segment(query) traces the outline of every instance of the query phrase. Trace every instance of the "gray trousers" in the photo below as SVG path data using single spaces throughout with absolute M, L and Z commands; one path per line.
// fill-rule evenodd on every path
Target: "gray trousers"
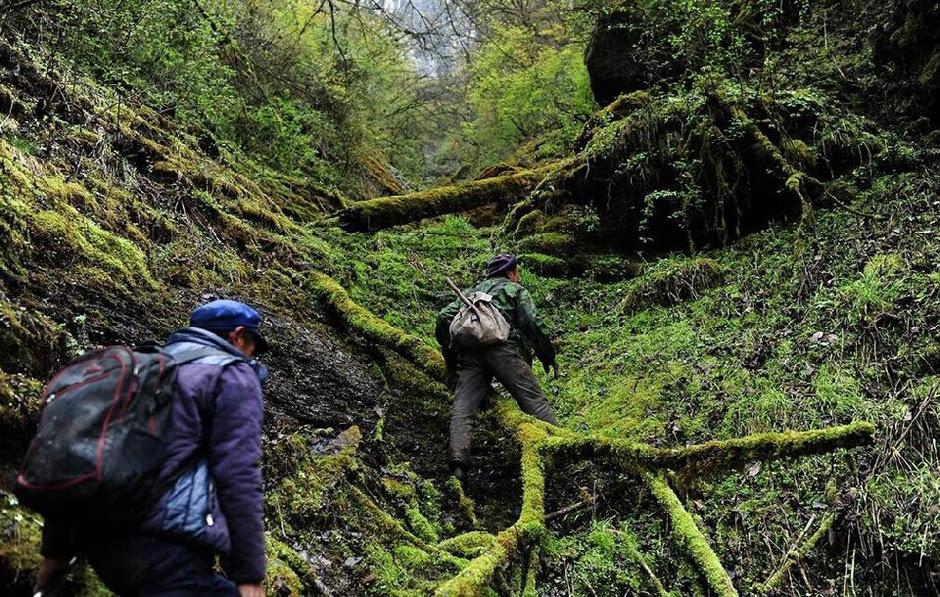
M 450 427 L 450 454 L 452 462 L 467 463 L 471 449 L 473 417 L 490 388 L 494 376 L 518 403 L 522 411 L 546 422 L 557 424 L 553 410 L 534 375 L 531 366 L 514 347 L 505 344 L 479 350 L 462 352 L 458 358 L 456 395 Z

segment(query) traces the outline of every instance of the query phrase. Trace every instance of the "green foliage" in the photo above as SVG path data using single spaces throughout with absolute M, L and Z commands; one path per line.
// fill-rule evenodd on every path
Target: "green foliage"
M 905 268 L 903 260 L 896 254 L 877 255 L 866 264 L 860 277 L 840 288 L 848 303 L 850 317 L 859 322 L 873 323 L 888 313 L 903 293 L 903 286 L 900 280 Z
M 358 193 L 363 191 L 353 181 L 364 176 L 356 165 L 356 157 L 386 156 L 412 177 L 422 174 L 427 131 L 415 112 L 423 106 L 415 100 L 421 88 L 417 68 L 408 58 L 403 44 L 379 17 L 353 7 L 331 13 L 299 0 L 280 0 L 262 5 L 249 0 L 222 3 L 182 0 L 93 1 L 69 2 L 57 0 L 42 9 L 24 11 L 17 21 L 5 24 L 11 30 L 20 25 L 21 34 L 41 38 L 43 29 L 61 30 L 61 42 L 47 60 L 66 59 L 114 89 L 113 105 L 145 103 L 163 113 L 172 113 L 177 120 L 199 134 L 204 145 L 224 155 L 243 153 L 263 166 L 288 174 L 302 175 Z
M 459 154 L 476 169 L 503 160 L 526 141 L 540 137 L 542 155 L 558 155 L 570 148 L 583 123 L 596 108 L 591 94 L 588 74 L 583 62 L 583 47 L 563 40 L 543 41 L 530 29 L 512 26 L 498 26 L 487 39 L 470 65 L 470 85 L 467 99 L 472 115 L 460 132 L 461 144 Z

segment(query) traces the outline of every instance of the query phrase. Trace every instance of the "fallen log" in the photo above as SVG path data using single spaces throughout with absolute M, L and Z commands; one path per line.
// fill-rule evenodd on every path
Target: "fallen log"
M 522 199 L 555 168 L 553 164 L 542 168 L 451 186 L 436 188 L 404 195 L 385 197 L 362 201 L 350 205 L 335 214 L 339 224 L 345 231 L 368 232 L 419 221 L 427 218 L 470 210 L 491 204 L 505 206 Z

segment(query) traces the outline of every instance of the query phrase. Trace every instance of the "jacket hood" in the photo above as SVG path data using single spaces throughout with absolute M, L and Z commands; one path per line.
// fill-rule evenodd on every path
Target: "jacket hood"
M 269 375 L 268 369 L 257 360 L 248 358 L 231 343 L 212 332 L 201 328 L 189 327 L 178 330 L 170 335 L 166 343 L 168 345 L 180 343 L 192 343 L 212 347 L 237 357 L 241 359 L 252 367 L 261 383 L 266 381 Z
M 192 327 L 188 327 L 176 331 L 169 336 L 166 344 L 173 344 L 183 342 L 188 342 L 213 347 L 237 357 L 246 358 L 236 347 L 226 340 L 212 332 L 201 328 Z

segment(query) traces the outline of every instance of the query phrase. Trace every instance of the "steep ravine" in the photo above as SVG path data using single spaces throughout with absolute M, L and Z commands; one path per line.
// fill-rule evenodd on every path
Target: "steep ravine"
M 788 84 L 770 95 L 761 80 L 689 76 L 685 62 L 630 78 L 621 72 L 603 85 L 613 103 L 587 122 L 576 156 L 460 186 L 354 203 L 310 182 L 281 177 L 236 156 L 210 158 L 187 131 L 147 106 L 113 102 L 113 91 L 17 40 L 0 41 L 0 469 L 8 480 L 36 423 L 39 385 L 60 363 L 94 345 L 159 339 L 182 323 L 191 307 L 215 296 L 237 297 L 259 306 L 270 325 L 272 381 L 266 389 L 265 496 L 270 593 L 288 595 L 890 594 L 917 595 L 937 593 L 940 408 L 938 402 L 940 173 L 929 70 L 937 41 L 918 3 L 896 2 L 867 13 L 843 2 L 783 23 L 776 74 Z M 524 254 L 525 281 L 558 338 L 562 376 L 541 376 L 563 424 L 553 430 L 524 419 L 510 403 L 496 400 L 479 422 L 468 494 L 447 478 L 445 450 L 450 398 L 432 336 L 433 314 L 448 297 L 445 276 L 470 286 L 488 256 L 501 249 Z M 4 492 L 0 497 L 0 587 L 10 594 L 29 594 L 40 522 Z M 70 580 L 73 595 L 101 594 L 93 575 L 83 571 Z M 485 205 L 499 215 L 497 226 L 475 226 L 462 213 Z M 818 36 L 829 9 L 847 18 L 826 27 L 826 43 L 846 51 L 837 64 Z M 873 106 L 867 98 L 903 95 L 909 101 Z M 896 29 L 863 39 L 875 20 Z M 627 52 L 617 36 L 594 48 Z

